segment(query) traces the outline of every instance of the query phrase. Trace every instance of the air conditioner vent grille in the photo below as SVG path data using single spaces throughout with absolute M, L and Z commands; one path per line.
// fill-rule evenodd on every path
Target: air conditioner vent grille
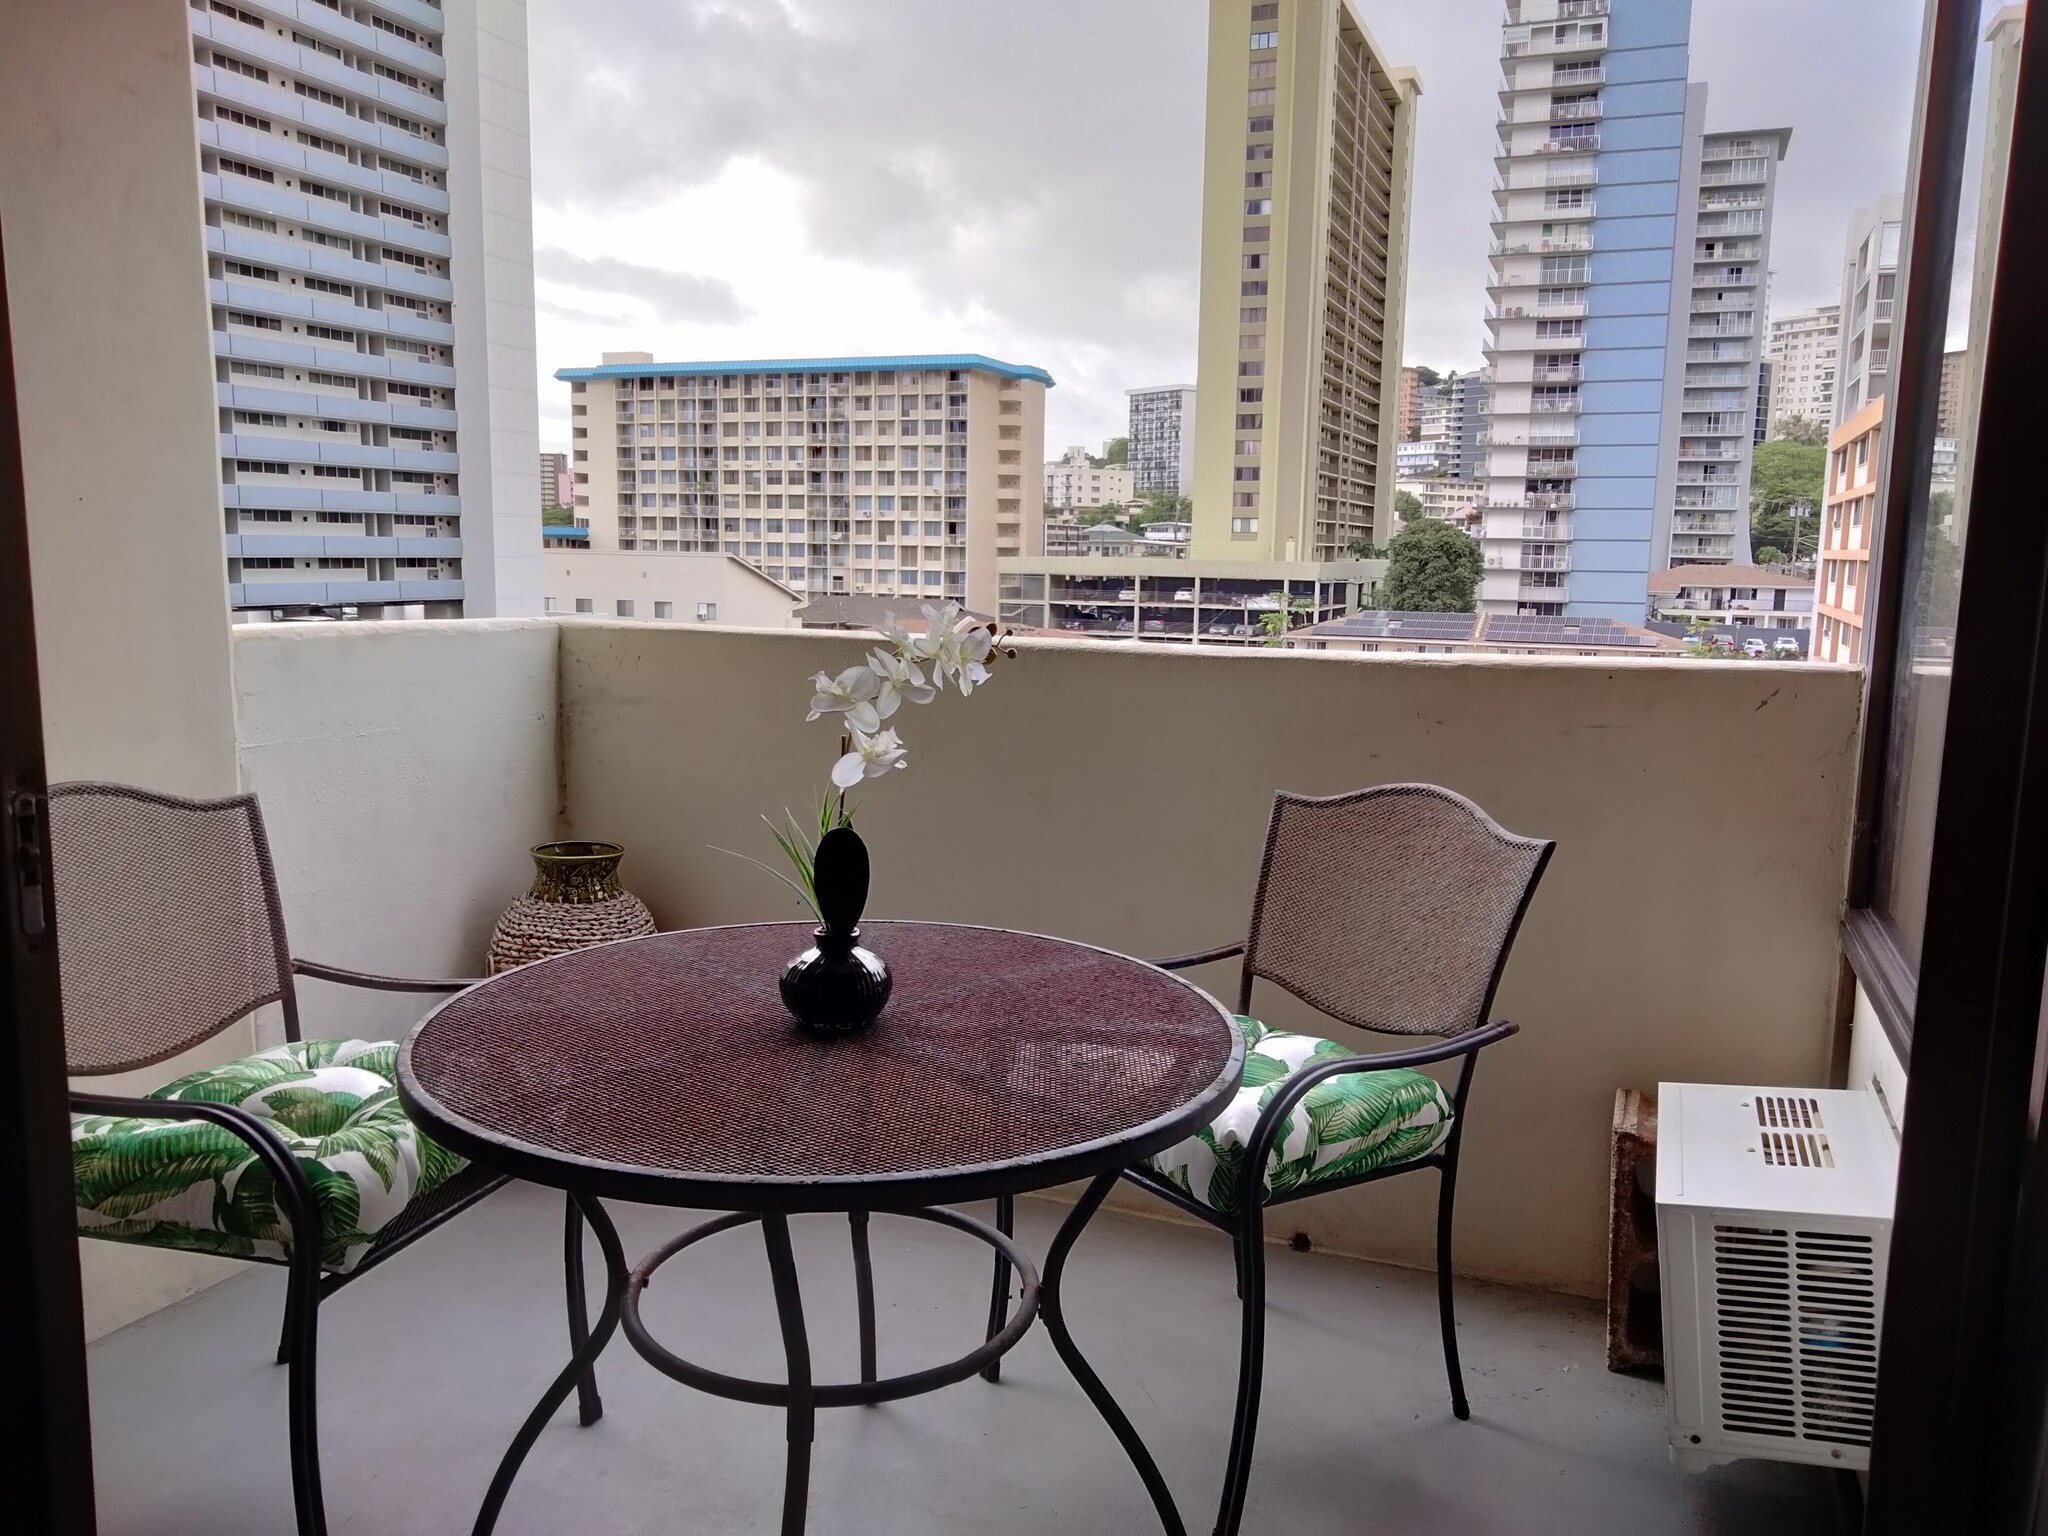
M 1754 1103 L 1759 1126 L 1766 1129 L 1816 1131 L 1824 1129 L 1819 1102 L 1813 1098 L 1790 1094 L 1760 1094 L 1755 1095 Z
M 1766 1166 L 1817 1169 L 1826 1169 L 1835 1167 L 1832 1149 L 1825 1135 L 1808 1132 L 1767 1131 L 1759 1133 L 1759 1146 Z
M 1713 1229 L 1713 1319 L 1722 1426 L 1732 1432 L 1856 1447 L 1868 1446 L 1875 1400 L 1878 1323 L 1876 1250 L 1869 1235 L 1721 1224 Z

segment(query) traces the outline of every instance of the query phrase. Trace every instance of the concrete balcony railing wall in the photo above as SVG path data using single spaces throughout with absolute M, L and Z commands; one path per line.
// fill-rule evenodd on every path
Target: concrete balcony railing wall
M 875 854 L 874 915 L 984 921 L 1053 932 L 1154 955 L 1242 936 L 1272 792 L 1324 793 L 1401 779 L 1433 779 L 1472 795 L 1508 826 L 1561 844 L 1507 976 L 1499 1008 L 1526 1032 L 1488 1058 L 1477 1080 L 1460 1203 L 1459 1267 L 1472 1275 L 1586 1293 L 1599 1289 L 1604 1251 L 1606 1130 L 1613 1088 L 1673 1078 L 1819 1084 L 1828 1068 L 1859 677 L 1851 668 L 1197 651 L 1047 641 L 1024 643 L 985 694 L 907 713 L 914 767 L 870 788 L 860 822 Z M 297 949 L 382 971 L 473 972 L 495 911 L 527 882 L 526 845 L 553 834 L 626 842 L 625 877 L 668 926 L 795 916 L 777 885 L 712 845 L 765 851 L 758 815 L 803 806 L 816 794 L 835 745 L 829 725 L 803 722 L 806 677 L 857 658 L 858 637 L 546 620 L 242 629 L 233 640 L 244 775 L 268 811 Z M 1426 1264 L 1431 1246 L 1427 1179 L 1375 1186 L 1291 1208 L 1286 1225 L 1335 1250 Z M 403 999 L 367 1016 L 360 999 L 308 988 L 310 1029 L 396 1033 L 409 1019 Z M 1756 798 L 1724 771 L 1730 756 L 1774 763 L 1774 794 Z M 1275 992 L 1259 1001 L 1275 1022 L 1309 1025 L 1312 1015 Z M 1235 977 L 1218 966 L 1197 978 L 1228 1000 Z

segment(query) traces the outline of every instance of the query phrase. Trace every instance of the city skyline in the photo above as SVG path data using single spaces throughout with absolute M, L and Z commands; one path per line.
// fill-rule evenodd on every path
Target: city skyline
M 652 13 L 621 5 L 585 12 L 536 9 L 534 125 L 542 371 L 622 345 L 652 345 L 664 355 L 774 355 L 785 338 L 839 324 L 845 351 L 914 345 L 1032 358 L 1061 382 L 1049 402 L 1048 439 L 1092 444 L 1122 433 L 1127 388 L 1194 372 L 1205 7 L 1123 0 L 1081 8 L 1051 0 L 1028 16 L 882 0 L 859 33 L 805 0 L 739 15 L 709 2 Z M 1773 261 L 1773 313 L 1834 300 L 1848 215 L 1902 181 L 1918 9 L 1906 0 L 1782 10 L 1750 0 L 1698 0 L 1691 73 L 1714 84 L 1709 131 L 1770 121 L 1794 128 L 1800 149 L 1786 164 Z M 1384 47 L 1431 82 L 1418 118 L 1413 259 L 1405 361 L 1466 370 L 1480 363 L 1500 0 L 1465 0 L 1418 13 L 1379 3 L 1361 7 Z M 1148 59 L 1114 94 L 1062 64 L 1082 30 L 1106 56 Z M 567 445 L 566 398 L 543 390 L 543 444 Z M 686 56 L 711 95 L 657 90 Z M 880 77 L 904 86 L 845 99 L 842 83 Z M 1003 89 L 1028 84 L 1029 116 L 1001 107 Z M 1845 67 L 1816 73 L 1806 61 L 1823 53 Z M 622 140 L 622 112 L 639 126 Z

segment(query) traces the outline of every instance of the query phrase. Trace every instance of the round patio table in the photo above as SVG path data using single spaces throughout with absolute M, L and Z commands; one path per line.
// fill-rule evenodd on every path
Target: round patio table
M 1189 983 L 1138 960 L 1071 941 L 964 924 L 867 923 L 864 942 L 888 960 L 896 985 L 886 1012 L 866 1032 L 833 1038 L 807 1033 L 784 1012 L 775 983 L 785 961 L 811 941 L 808 924 L 759 924 L 671 932 L 564 954 L 498 976 L 438 1006 L 407 1038 L 399 1060 L 399 1094 L 415 1122 L 444 1145 L 488 1167 L 566 1192 L 571 1358 L 526 1419 L 496 1472 L 473 1529 L 489 1533 L 527 1451 L 573 1389 L 586 1425 L 601 1414 L 593 1366 L 617 1327 L 655 1368 L 704 1392 L 786 1409 L 789 1439 L 781 1531 L 803 1531 L 816 1409 L 893 1401 L 984 1375 L 1042 1314 L 1057 1353 L 1130 1455 L 1169 1536 L 1185 1536 L 1174 1501 L 1140 1437 L 1072 1340 L 1059 1296 L 1067 1256 L 1124 1168 L 1175 1143 L 1212 1118 L 1238 1086 L 1244 1046 L 1227 1010 Z M 936 1222 L 979 1238 L 996 1251 L 987 1337 L 959 1359 L 878 1377 L 866 1221 L 876 1211 Z M 787 1364 L 786 1381 L 740 1379 L 685 1360 L 654 1339 L 640 1319 L 638 1298 L 656 1267 L 710 1235 L 753 1223 L 761 1229 Z M 859 1382 L 814 1382 L 788 1214 L 842 1212 L 850 1219 L 862 1346 Z M 630 1268 L 603 1199 L 730 1212 L 685 1231 Z M 1092 1181 L 1049 1246 L 1043 1276 L 1010 1234 L 1013 1196 L 1081 1179 Z M 606 1299 L 592 1328 L 581 1292 L 582 1223 L 588 1221 L 606 1258 Z M 947 1207 L 990 1197 L 998 1202 L 995 1226 Z

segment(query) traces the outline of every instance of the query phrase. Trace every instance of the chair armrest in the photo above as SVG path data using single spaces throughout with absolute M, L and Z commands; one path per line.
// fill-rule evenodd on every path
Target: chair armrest
M 291 969 L 297 974 L 325 981 L 368 989 L 399 992 L 453 992 L 477 985 L 482 978 L 436 979 L 390 977 L 294 958 Z
M 1338 1076 L 1413 1067 L 1459 1057 L 1469 1057 L 1488 1045 L 1517 1034 L 1519 1026 L 1509 1021 L 1499 1021 L 1426 1046 L 1362 1056 L 1329 1058 L 1291 1076 L 1281 1091 L 1261 1111 L 1247 1145 L 1240 1199 L 1256 1199 L 1274 1143 L 1288 1115 L 1305 1096 L 1322 1082 Z
M 72 1112 L 157 1119 L 204 1121 L 221 1127 L 245 1142 L 265 1165 L 288 1203 L 296 1252 L 310 1254 L 313 1272 L 317 1276 L 323 1234 L 315 1193 L 309 1178 L 276 1130 L 259 1117 L 237 1106 L 192 1100 L 166 1100 L 72 1092 L 69 1099 Z
M 1240 942 L 1212 949 L 1155 960 L 1149 962 L 1160 969 L 1172 971 L 1191 967 L 1242 954 L 1244 950 L 1244 943 Z

